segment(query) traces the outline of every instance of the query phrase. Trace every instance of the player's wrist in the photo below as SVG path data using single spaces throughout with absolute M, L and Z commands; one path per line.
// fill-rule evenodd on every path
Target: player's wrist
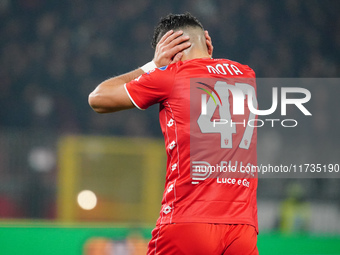
M 146 73 L 152 70 L 157 68 L 157 65 L 156 64 L 153 60 L 149 62 L 142 66 L 141 69 Z

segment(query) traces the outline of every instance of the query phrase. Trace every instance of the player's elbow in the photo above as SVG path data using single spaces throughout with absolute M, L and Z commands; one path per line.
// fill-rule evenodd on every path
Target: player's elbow
M 92 108 L 92 109 L 98 113 L 110 113 L 119 111 L 133 108 L 134 107 L 123 86 L 116 88 L 111 88 L 107 89 L 100 87 L 98 87 L 89 95 L 88 100 L 89 104 Z
M 93 92 L 89 95 L 88 100 L 88 102 L 91 107 L 95 112 L 100 113 L 104 113 L 113 112 L 109 110 L 103 103 L 103 98 L 101 98 L 101 95 L 95 92 Z

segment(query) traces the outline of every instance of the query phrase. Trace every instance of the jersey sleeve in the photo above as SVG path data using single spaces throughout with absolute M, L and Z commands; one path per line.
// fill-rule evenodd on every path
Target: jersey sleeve
M 170 94 L 172 90 L 174 75 L 172 71 L 166 67 L 161 67 L 163 68 L 158 68 L 151 72 L 146 73 L 142 75 L 136 79 L 130 82 L 125 84 L 125 88 L 127 93 L 134 105 L 138 108 L 143 110 L 154 104 L 160 103 L 166 99 Z

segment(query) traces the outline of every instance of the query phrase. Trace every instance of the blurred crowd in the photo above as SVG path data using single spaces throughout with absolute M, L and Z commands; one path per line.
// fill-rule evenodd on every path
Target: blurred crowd
M 154 27 L 160 17 L 170 13 L 181 13 L 189 11 L 199 18 L 212 37 L 215 48 L 214 56 L 232 59 L 250 66 L 256 71 L 258 77 L 338 77 L 340 69 L 340 19 L 337 12 L 340 8 L 340 4 L 338 0 L 308 1 L 298 0 L 258 1 L 236 0 L 227 1 L 217 0 L 200 0 L 170 1 L 142 0 L 134 1 L 118 0 L 114 1 L 104 0 L 95 1 L 83 0 L 68 1 L 18 0 L 2 0 L 0 4 L 0 97 L 1 107 L 0 111 L 1 127 L 20 128 L 40 128 L 63 132 L 100 133 L 138 135 L 159 135 L 159 128 L 155 123 L 156 118 L 153 110 L 143 115 L 132 111 L 128 114 L 118 114 L 113 117 L 95 115 L 87 104 L 87 96 L 99 82 L 111 76 L 125 72 L 142 65 L 153 58 L 153 50 L 150 45 Z

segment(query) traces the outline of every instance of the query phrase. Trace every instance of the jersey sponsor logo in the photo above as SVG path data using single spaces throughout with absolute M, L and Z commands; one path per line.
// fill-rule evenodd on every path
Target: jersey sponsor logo
M 168 127 L 172 127 L 174 123 L 174 120 L 172 119 L 171 118 L 167 124 Z
M 216 182 L 216 183 L 221 184 L 225 184 L 236 185 L 236 184 L 240 186 L 245 186 L 243 187 L 249 188 L 250 186 L 250 181 L 246 180 L 248 179 L 243 179 L 229 178 L 231 177 L 227 178 L 223 178 L 217 177 Z
M 173 150 L 174 149 L 176 145 L 175 141 L 173 141 L 168 145 L 168 149 Z
M 165 66 L 157 68 L 162 71 L 166 70 L 168 66 L 167 65 Z
M 240 161 L 232 161 L 222 161 L 214 165 L 213 165 L 206 161 L 192 161 L 191 168 L 191 174 L 192 180 L 197 181 L 202 181 L 208 178 L 213 178 L 225 176 L 237 178 L 252 178 L 256 177 L 259 168 L 251 163 L 247 163 Z
M 198 181 L 203 181 L 206 179 L 211 175 L 211 171 L 207 170 L 211 166 L 208 162 L 202 161 L 193 161 L 192 164 L 192 169 L 191 174 L 192 180 L 192 184 L 197 184 L 200 182 Z
M 169 206 L 167 206 L 163 211 L 163 213 L 167 215 L 168 214 L 171 212 L 172 208 Z
M 167 192 L 167 193 L 171 193 L 169 192 L 173 191 L 174 185 L 172 184 L 168 187 Z
M 174 171 L 177 167 L 177 163 L 173 164 L 171 167 L 171 171 Z

